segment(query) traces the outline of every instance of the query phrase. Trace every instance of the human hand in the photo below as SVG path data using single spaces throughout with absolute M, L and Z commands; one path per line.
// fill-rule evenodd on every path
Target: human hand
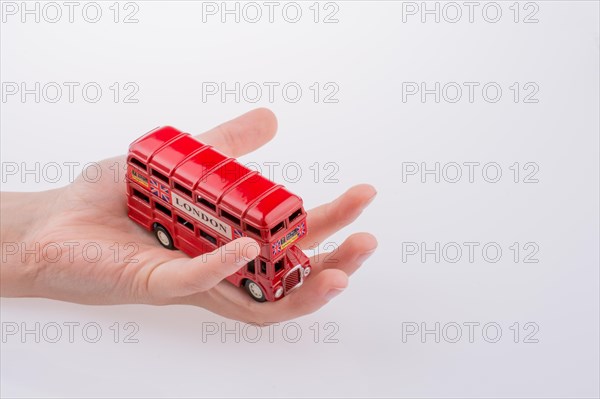
M 286 320 L 314 312 L 347 287 L 349 275 L 356 271 L 377 246 L 375 238 L 366 232 L 352 235 L 332 253 L 311 258 L 312 273 L 302 287 L 276 302 L 256 303 L 242 290 L 223 280 L 259 254 L 258 243 L 247 237 L 237 239 L 211 253 L 192 258 L 179 251 L 170 251 L 161 247 L 153 236 L 128 218 L 123 168 L 125 156 L 103 160 L 98 164 L 101 172 L 100 178 L 93 182 L 80 177 L 67 187 L 38 193 L 1 193 L 2 261 L 0 271 L 0 292 L 2 296 L 19 297 L 42 297 L 85 304 L 112 304 L 139 303 L 159 305 L 176 304 L 189 304 L 202 307 L 229 318 L 261 324 Z M 256 109 L 196 137 L 204 143 L 210 144 L 229 156 L 238 157 L 256 149 L 272 139 L 276 132 L 277 122 L 272 112 L 266 109 Z M 315 246 L 332 234 L 353 221 L 376 195 L 374 188 L 368 185 L 359 185 L 352 188 L 331 203 L 322 205 L 308 212 L 308 234 L 297 244 L 303 249 Z

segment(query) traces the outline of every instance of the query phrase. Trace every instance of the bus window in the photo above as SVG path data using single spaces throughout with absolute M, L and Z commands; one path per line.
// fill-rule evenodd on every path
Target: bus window
M 257 236 L 257 237 L 261 237 L 261 233 L 259 229 L 251 225 L 247 224 L 246 223 L 246 227 L 245 225 L 247 231 Z
M 255 260 L 251 260 L 251 261 L 247 263 L 247 271 L 252 274 L 255 274 Z
M 211 235 L 208 234 L 202 230 L 199 230 L 200 236 L 210 242 L 214 245 L 218 244 L 217 243 L 217 241 L 215 237 Z
M 266 275 L 267 271 L 266 264 L 266 262 L 262 260 L 260 260 L 260 272 L 265 275 Z
M 134 196 L 140 199 L 146 203 L 149 203 L 149 198 L 148 196 L 133 188 L 132 187 L 132 192 Z
M 146 171 L 147 169 L 146 165 L 140 161 L 136 158 L 132 157 L 131 159 L 130 157 L 130 163 Z
M 169 184 L 169 180 L 166 176 L 159 172 L 155 170 L 152 170 L 152 175 L 156 177 L 166 183 Z
M 300 209 L 297 210 L 289 216 L 289 221 L 290 223 L 302 214 L 302 210 Z
M 271 235 L 275 235 L 278 232 L 284 229 L 284 222 L 282 221 L 270 230 L 271 234 Z
M 174 188 L 179 191 L 191 198 L 192 197 L 192 193 L 191 190 L 188 189 L 180 184 L 176 182 L 174 184 Z
M 275 262 L 274 266 L 274 270 L 275 274 L 282 270 L 284 265 L 284 258 L 281 258 L 281 259 L 276 262 Z
M 221 210 L 221 216 L 233 222 L 238 225 L 240 225 L 240 219 L 227 212 L 223 210 Z
M 155 208 L 166 215 L 170 217 L 171 217 L 171 211 L 167 208 L 158 202 L 155 201 Z
M 178 215 L 177 216 L 177 222 L 192 231 L 194 230 L 194 228 L 191 222 L 190 222 Z
M 210 202 L 204 198 L 200 196 L 197 196 L 197 202 L 201 204 L 214 211 L 216 211 L 216 205 Z

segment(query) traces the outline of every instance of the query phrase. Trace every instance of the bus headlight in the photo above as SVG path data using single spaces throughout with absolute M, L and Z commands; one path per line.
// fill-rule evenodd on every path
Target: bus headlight
M 310 266 L 306 266 L 308 267 L 304 268 L 304 277 L 307 277 L 309 275 L 311 271 L 311 267 Z
M 281 286 L 277 288 L 275 292 L 275 296 L 276 298 L 280 298 L 282 296 L 284 289 L 283 291 L 283 286 L 282 288 Z

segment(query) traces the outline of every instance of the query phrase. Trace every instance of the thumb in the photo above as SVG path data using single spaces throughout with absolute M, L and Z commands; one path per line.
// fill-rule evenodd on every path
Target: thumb
M 213 287 L 225 278 L 236 272 L 259 254 L 261 248 L 256 241 L 246 236 L 232 241 L 212 252 L 200 255 L 194 258 L 180 258 L 171 260 L 161 264 L 154 269 L 148 278 L 148 291 L 154 296 L 165 298 L 181 297 L 205 291 Z

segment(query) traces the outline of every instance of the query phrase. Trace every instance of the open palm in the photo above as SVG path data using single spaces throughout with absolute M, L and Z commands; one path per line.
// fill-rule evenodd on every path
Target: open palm
M 369 233 L 352 234 L 332 255 L 311 258 L 313 272 L 302 288 L 274 303 L 257 303 L 242 290 L 222 280 L 235 272 L 258 253 L 258 245 L 248 237 L 240 238 L 207 255 L 191 258 L 179 251 L 170 251 L 161 247 L 153 236 L 128 218 L 124 179 L 124 156 L 105 160 L 67 187 L 44 193 L 44 215 L 25 237 L 30 248 L 39 243 L 42 259 L 30 256 L 28 268 L 33 270 L 33 295 L 86 304 L 120 304 L 124 303 L 171 304 L 190 304 L 200 306 L 223 316 L 248 322 L 263 323 L 282 321 L 315 311 L 348 285 L 348 278 L 376 248 L 376 240 Z M 239 157 L 263 145 L 274 136 L 277 126 L 276 118 L 268 109 L 257 109 L 213 129 L 196 138 L 232 157 Z M 314 246 L 355 219 L 375 195 L 375 191 L 369 184 L 354 187 L 332 202 L 308 211 L 309 234 L 298 244 L 303 249 Z

